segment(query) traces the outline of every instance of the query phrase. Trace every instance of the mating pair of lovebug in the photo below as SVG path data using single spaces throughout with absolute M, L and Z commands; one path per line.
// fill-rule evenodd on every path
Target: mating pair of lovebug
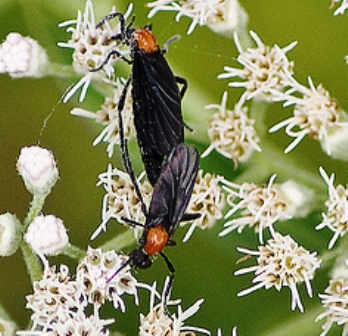
M 113 39 L 130 46 L 130 59 L 126 58 L 117 51 L 111 51 L 102 64 L 91 71 L 98 71 L 113 57 L 118 57 L 132 66 L 132 72 L 121 95 L 118 106 L 120 141 L 123 163 L 128 174 L 129 174 L 142 207 L 146 220 L 144 225 L 123 217 L 123 220 L 131 225 L 143 227 L 143 232 L 139 242 L 139 247 L 129 254 L 129 259 L 109 280 L 116 276 L 123 268 L 130 264 L 140 268 L 149 268 L 152 263 L 152 257 L 158 254 L 162 256 L 171 274 L 170 281 L 166 293 L 170 291 L 175 271 L 172 264 L 162 251 L 165 246 L 173 245 L 172 237 L 181 221 L 197 219 L 201 214 L 186 214 L 185 211 L 189 203 L 199 167 L 199 155 L 196 149 L 184 143 L 184 125 L 181 109 L 181 100 L 187 88 L 186 80 L 174 75 L 164 57 L 167 48 L 160 49 L 149 25 L 139 29 L 132 28 L 134 17 L 130 24 L 126 25 L 124 15 L 120 13 L 113 13 L 103 18 L 98 24 L 97 28 L 114 18 L 118 18 L 120 22 L 120 33 L 114 36 Z M 142 198 L 132 167 L 128 151 L 127 139 L 125 139 L 123 130 L 122 113 L 127 92 L 130 82 L 132 86 L 132 91 L 134 122 L 143 163 L 149 180 L 153 187 L 153 193 L 148 211 Z M 178 83 L 184 85 L 180 91 Z

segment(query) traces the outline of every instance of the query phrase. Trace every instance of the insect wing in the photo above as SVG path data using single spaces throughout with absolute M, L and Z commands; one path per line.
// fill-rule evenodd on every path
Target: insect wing
M 145 123 L 153 132 L 148 135 L 151 141 L 160 152 L 166 155 L 170 152 L 173 147 L 184 141 L 184 125 L 181 110 L 181 96 L 177 82 L 166 60 L 160 51 L 149 53 L 139 50 L 134 54 L 133 73 L 133 97 L 137 104 L 135 113 L 141 119 L 142 115 L 146 116 Z
M 199 165 L 199 155 L 196 149 L 183 143 L 172 150 L 163 167 L 162 172 L 154 188 L 148 216 L 152 219 L 152 225 L 156 225 L 160 221 L 165 228 L 169 236 L 173 235 L 182 218 L 190 200 L 192 192 L 198 171 Z
M 177 82 L 165 59 L 159 50 L 149 54 L 141 50 L 137 50 L 134 54 L 132 80 L 133 90 L 132 88 L 134 118 L 134 122 L 137 132 L 138 143 L 142 153 L 144 163 L 150 182 L 154 185 L 159 176 L 164 157 L 169 154 L 173 147 L 184 141 L 184 125 L 181 112 L 181 98 Z

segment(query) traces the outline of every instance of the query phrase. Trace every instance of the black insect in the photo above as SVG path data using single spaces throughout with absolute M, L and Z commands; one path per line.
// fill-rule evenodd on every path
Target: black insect
M 140 149 L 143 163 L 150 183 L 154 186 L 161 173 L 161 169 L 165 158 L 171 152 L 172 148 L 184 141 L 184 124 L 181 109 L 181 100 L 187 88 L 186 80 L 174 75 L 164 56 L 167 47 L 160 49 L 149 25 L 139 29 L 132 28 L 134 17 L 130 24 L 126 26 L 125 19 L 122 13 L 113 13 L 103 18 L 96 27 L 101 27 L 105 22 L 117 17 L 120 21 L 120 33 L 114 36 L 113 39 L 130 46 L 130 60 L 126 58 L 116 50 L 111 51 L 101 65 L 91 71 L 98 71 L 115 55 L 129 64 L 132 64 L 132 73 L 126 84 L 118 105 L 119 114 L 123 109 L 127 91 L 130 83 L 132 83 L 132 91 L 134 122 L 137 134 L 137 139 Z M 122 132 L 121 143 L 121 149 L 124 153 L 124 139 Z M 179 89 L 178 83 L 183 85 L 182 90 Z
M 186 144 L 182 143 L 172 149 L 164 164 L 160 175 L 154 187 L 151 202 L 148 211 L 143 206 L 143 210 L 146 218 L 145 225 L 125 218 L 123 220 L 133 226 L 142 226 L 144 229 L 141 237 L 139 240 L 139 247 L 130 253 L 128 261 L 121 266 L 108 281 L 110 281 L 125 267 L 130 264 L 139 268 L 144 269 L 150 267 L 154 256 L 158 254 L 162 256 L 171 274 L 170 281 L 166 292 L 169 292 L 175 272 L 173 265 L 162 251 L 165 246 L 175 245 L 172 237 L 181 221 L 198 219 L 201 214 L 186 214 L 185 212 L 191 197 L 199 166 L 199 155 L 196 149 Z M 140 193 L 138 196 L 143 204 Z

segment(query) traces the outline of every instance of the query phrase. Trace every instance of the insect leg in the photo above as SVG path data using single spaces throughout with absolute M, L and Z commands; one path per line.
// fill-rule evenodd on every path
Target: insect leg
M 175 78 L 178 83 L 183 85 L 183 86 L 180 91 L 181 100 L 184 96 L 186 92 L 188 86 L 187 81 L 187 80 L 181 77 L 177 76 L 175 76 Z
M 180 91 L 180 95 L 181 99 L 182 100 L 186 92 L 188 85 L 186 79 L 183 78 L 178 76 L 175 76 L 176 82 L 183 85 Z M 194 131 L 192 127 L 191 127 L 187 124 L 184 121 L 184 125 L 189 131 L 193 132 Z
M 166 315 L 170 317 L 170 313 L 169 313 L 167 305 L 170 294 L 173 284 L 173 282 L 175 274 L 175 269 L 173 265 L 168 258 L 163 252 L 160 252 L 160 254 L 164 260 L 171 274 L 170 273 L 170 277 L 167 286 L 164 291 L 163 305 Z
M 118 105 L 117 107 L 119 112 L 122 111 L 123 111 L 126 98 L 129 87 L 131 81 L 131 77 L 130 76 L 127 80 L 122 92 L 119 99 Z M 123 129 L 122 132 L 123 134 Z
M 118 107 L 119 128 L 120 144 L 123 164 L 133 184 L 136 193 L 138 198 L 141 203 L 141 208 L 145 216 L 147 216 L 147 210 L 140 191 L 132 166 L 128 150 L 128 144 L 127 140 L 124 135 L 123 123 L 122 112 L 128 88 L 130 83 L 130 79 L 129 78 L 121 95 Z
M 90 69 L 89 71 L 91 72 L 95 72 L 98 71 L 104 67 L 109 61 L 111 57 L 115 55 L 119 58 L 126 62 L 126 63 L 130 64 L 133 62 L 126 58 L 120 53 L 116 50 L 111 50 L 106 57 L 98 67 Z

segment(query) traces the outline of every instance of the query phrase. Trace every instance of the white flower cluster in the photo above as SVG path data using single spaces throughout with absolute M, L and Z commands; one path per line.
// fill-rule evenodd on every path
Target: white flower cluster
M 312 290 L 310 280 L 312 280 L 315 272 L 320 266 L 321 261 L 316 256 L 316 252 L 311 253 L 299 245 L 289 236 L 283 236 L 279 233 L 275 233 L 265 246 L 259 246 L 258 251 L 253 251 L 241 248 L 237 250 L 251 256 L 257 256 L 257 265 L 236 271 L 235 276 L 252 272 L 256 275 L 253 281 L 255 285 L 237 294 L 240 296 L 246 295 L 258 289 L 263 288 L 268 289 L 273 287 L 279 291 L 284 287 L 289 287 L 291 294 L 291 309 L 295 311 L 296 307 L 302 312 L 304 310 L 297 287 L 297 285 L 303 282 L 305 283 L 308 296 L 312 298 Z
M 318 295 L 321 300 L 322 306 L 326 310 L 317 317 L 316 321 L 326 319 L 326 321 L 322 327 L 323 330 L 320 336 L 326 336 L 330 330 L 334 325 L 343 326 L 343 329 L 341 335 L 348 335 L 348 312 L 347 308 L 348 300 L 348 260 L 343 261 L 341 258 L 337 263 L 333 270 L 329 286 L 325 289 L 324 294 L 320 294 Z
M 47 74 L 47 69 L 49 62 L 46 52 L 38 43 L 38 42 L 28 37 L 23 37 L 21 34 L 12 32 L 7 36 L 5 41 L 0 46 L 0 73 L 8 73 L 12 78 L 29 77 L 41 77 Z
M 239 162 L 246 162 L 254 151 L 262 151 L 258 145 L 259 139 L 253 126 L 254 124 L 254 120 L 249 118 L 247 107 L 242 107 L 239 103 L 235 105 L 234 109 L 232 110 L 227 109 L 227 92 L 224 92 L 222 99 L 221 105 L 212 104 L 205 107 L 208 109 L 219 109 L 211 118 L 208 125 L 208 134 L 211 144 L 202 155 L 202 158 L 206 156 L 214 149 L 222 155 L 234 161 L 236 166 Z
M 243 67 L 242 69 L 225 66 L 225 73 L 219 75 L 218 78 L 235 78 L 240 80 L 228 83 L 230 87 L 242 88 L 245 90 L 236 104 L 233 110 L 226 109 L 227 93 L 224 92 L 221 105 L 208 105 L 207 108 L 216 108 L 220 111 L 213 115 L 209 123 L 208 133 L 211 143 L 203 155 L 207 155 L 214 149 L 226 157 L 234 160 L 235 164 L 247 161 L 255 150 L 260 152 L 259 139 L 254 128 L 254 120 L 248 116 L 248 109 L 245 105 L 247 101 L 254 98 L 268 101 L 272 100 L 272 91 L 283 91 L 286 86 L 285 84 L 287 76 L 293 72 L 293 63 L 287 59 L 286 53 L 296 45 L 296 41 L 283 49 L 276 45 L 272 48 L 265 45 L 257 35 L 252 30 L 250 33 L 256 44 L 256 48 L 251 48 L 243 49 L 238 36 L 237 32 L 234 32 L 234 39 L 239 55 L 237 60 Z
M 136 305 L 138 303 L 137 288 L 137 282 L 130 272 L 131 267 L 128 264 L 126 267 L 120 268 L 128 261 L 128 256 L 118 255 L 113 251 L 102 252 L 102 249 L 93 249 L 89 247 L 85 259 L 77 266 L 76 277 L 77 281 L 84 284 L 85 289 L 84 293 L 87 295 L 87 299 L 90 304 L 97 305 L 102 305 L 107 301 L 112 301 L 114 309 L 120 309 L 123 313 L 125 310 L 125 304 L 122 298 L 124 293 L 134 296 Z M 117 275 L 113 276 L 116 271 L 118 271 Z
M 260 243 L 263 243 L 263 229 L 268 228 L 273 236 L 275 232 L 272 224 L 278 221 L 284 221 L 298 216 L 302 216 L 311 211 L 311 207 L 310 203 L 313 192 L 299 185 L 292 181 L 288 181 L 282 184 L 273 184 L 277 175 L 273 175 L 270 179 L 267 185 L 260 185 L 245 183 L 240 185 L 223 180 L 223 188 L 227 193 L 227 203 L 231 208 L 224 217 L 228 218 L 235 215 L 235 218 L 229 221 L 224 224 L 225 228 L 219 235 L 224 236 L 235 230 L 240 233 L 247 226 L 252 227 L 259 236 Z M 307 209 L 305 213 L 303 209 Z
M 101 107 L 96 113 L 79 108 L 74 108 L 70 113 L 77 116 L 82 116 L 91 119 L 104 126 L 104 128 L 98 137 L 94 140 L 93 145 L 96 145 L 103 141 L 107 143 L 107 151 L 110 157 L 113 155 L 115 146 L 120 144 L 119 126 L 119 116 L 118 105 L 120 98 L 125 91 L 125 80 L 118 78 L 111 84 L 115 87 L 113 98 L 107 97 Z M 130 91 L 129 89 L 126 93 L 126 98 L 122 112 L 123 126 L 124 134 L 125 138 L 129 139 L 135 137 L 135 130 L 133 120 L 133 116 L 132 101 Z
M 73 49 L 73 65 L 76 71 L 84 76 L 66 95 L 63 101 L 67 102 L 81 86 L 82 89 L 79 100 L 84 100 L 88 87 L 93 79 L 103 78 L 103 72 L 110 78 L 114 72 L 113 64 L 118 58 L 113 58 L 106 64 L 102 64 L 107 58 L 111 51 L 117 50 L 121 54 L 125 53 L 122 49 L 122 43 L 116 41 L 113 37 L 120 33 L 120 26 L 118 23 L 114 28 L 110 26 L 109 22 L 105 22 L 103 25 L 96 27 L 97 23 L 95 20 L 93 6 L 91 0 L 87 0 L 84 13 L 78 11 L 77 19 L 64 22 L 59 25 L 61 27 L 69 27 L 65 30 L 71 34 L 71 39 L 67 43 L 60 42 L 57 46 Z M 103 71 L 91 72 L 94 68 L 99 67 L 103 65 Z M 124 16 L 127 18 L 132 10 L 132 5 Z M 112 12 L 116 12 L 115 7 Z
M 30 330 L 17 332 L 21 335 L 35 334 L 39 332 L 54 336 L 69 335 L 109 335 L 108 325 L 115 323 L 114 319 L 104 319 L 100 317 L 102 307 L 106 301 L 112 301 L 115 309 L 120 309 L 123 313 L 125 309 L 125 304 L 122 297 L 125 293 L 134 296 L 136 304 L 138 304 L 137 288 L 141 287 L 150 291 L 150 310 L 147 316 L 140 314 L 139 335 L 162 335 L 163 329 L 171 335 L 181 335 L 186 331 L 194 331 L 210 335 L 209 331 L 201 328 L 185 326 L 183 322 L 191 316 L 197 313 L 203 301 L 199 300 L 185 312 L 179 304 L 181 300 L 169 301 L 168 292 L 168 277 L 165 282 L 161 301 L 155 305 L 156 300 L 160 297 L 156 290 L 156 283 L 150 286 L 138 282 L 131 274 L 129 265 L 120 269 L 129 257 L 118 255 L 113 251 L 103 252 L 99 249 L 88 248 L 86 256 L 77 266 L 76 277 L 70 276 L 68 267 L 62 264 L 58 272 L 54 266 L 46 268 L 42 279 L 34 283 L 34 293 L 27 296 L 27 307 L 33 311 L 31 316 L 32 324 Z M 178 306 L 178 315 L 167 316 L 166 304 Z M 117 270 L 117 275 L 113 277 Z
M 194 304 L 186 310 L 183 310 L 180 304 L 180 300 L 176 300 L 172 301 L 166 296 L 166 292 L 169 280 L 170 279 L 166 278 L 162 295 L 159 303 L 155 305 L 156 297 L 156 283 L 153 284 L 150 300 L 150 307 L 149 312 L 146 316 L 142 314 L 140 316 L 139 336 L 164 335 L 180 336 L 181 335 L 195 335 L 195 331 L 203 334 L 210 335 L 210 332 L 205 329 L 197 327 L 187 326 L 184 325 L 184 321 L 197 313 L 204 300 L 200 299 Z M 167 306 L 176 306 L 178 312 L 175 314 L 168 315 L 167 308 L 170 308 L 165 306 L 165 302 Z
M 279 184 L 273 183 L 277 175 L 272 175 L 267 185 L 259 185 L 248 183 L 244 183 L 240 185 L 223 180 L 223 188 L 227 193 L 227 203 L 231 208 L 224 218 L 235 217 L 224 224 L 225 228 L 219 235 L 224 236 L 235 230 L 240 233 L 248 226 L 253 228 L 259 237 L 259 242 L 263 244 L 263 230 L 268 228 L 272 237 L 263 245 L 258 246 L 258 252 L 240 248 L 238 250 L 251 256 L 258 256 L 257 265 L 236 271 L 235 275 L 239 275 L 252 272 L 256 275 L 253 280 L 254 286 L 239 293 L 239 296 L 246 295 L 258 289 L 274 287 L 279 291 L 284 287 L 290 287 L 292 298 L 292 311 L 297 307 L 303 312 L 303 306 L 301 302 L 297 288 L 298 283 L 305 282 L 308 294 L 312 298 L 310 281 L 314 276 L 314 271 L 320 267 L 320 261 L 316 257 L 316 253 L 309 253 L 305 248 L 301 247 L 289 236 L 283 236 L 275 230 L 273 225 L 277 222 L 307 215 L 312 209 L 313 191 L 292 181 Z
M 244 95 L 246 100 L 256 98 L 268 101 L 272 100 L 272 91 L 281 91 L 285 88 L 287 76 L 292 75 L 294 64 L 287 58 L 286 53 L 291 50 L 296 46 L 297 42 L 292 43 L 286 47 L 281 48 L 277 45 L 270 47 L 264 44 L 255 32 L 250 31 L 250 34 L 256 44 L 256 47 L 251 47 L 244 50 L 241 44 L 237 32 L 234 33 L 234 39 L 239 55 L 236 61 L 244 68 L 236 68 L 225 66 L 225 73 L 219 75 L 218 79 L 233 78 L 239 79 L 242 81 L 233 81 L 228 84 L 231 87 L 245 88 L 242 101 L 244 101 Z
M 69 274 L 69 270 L 67 266 L 61 264 L 59 272 L 54 267 L 50 268 L 46 268 L 42 279 L 34 283 L 34 293 L 27 296 L 27 307 L 33 311 L 31 318 L 32 322 L 31 331 L 37 330 L 47 332 L 51 335 L 87 334 L 92 335 L 110 335 L 106 327 L 114 320 L 103 320 L 98 315 L 99 306 L 94 305 L 94 312 L 90 315 L 86 315 L 86 310 L 88 302 L 84 284 L 81 280 L 72 280 Z
M 235 43 L 239 53 L 237 60 L 243 68 L 225 67 L 225 73 L 219 75 L 219 79 L 228 78 L 235 78 L 228 86 L 245 89 L 238 104 L 242 105 L 250 99 L 262 100 L 270 102 L 282 102 L 284 106 L 294 106 L 293 116 L 272 127 L 269 132 L 274 132 L 284 127 L 286 134 L 296 139 L 285 149 L 286 154 L 294 149 L 306 135 L 318 140 L 326 153 L 336 158 L 345 157 L 345 151 L 340 150 L 348 143 L 347 128 L 347 115 L 330 96 L 329 92 L 319 84 L 316 88 L 311 78 L 308 78 L 309 88 L 297 82 L 294 78 L 294 63 L 288 60 L 286 53 L 295 47 L 296 41 L 284 48 L 275 45 L 271 48 L 263 43 L 256 33 L 250 31 L 251 35 L 256 44 L 256 48 L 243 49 L 236 32 L 234 36 Z
M 122 223 L 122 217 L 128 218 L 140 223 L 144 222 L 145 216 L 141 208 L 141 203 L 135 191 L 134 186 L 128 174 L 109 165 L 107 170 L 108 171 L 99 175 L 99 180 L 98 185 L 102 185 L 105 189 L 106 193 L 103 199 L 102 214 L 102 222 L 93 234 L 92 239 L 98 236 L 101 231 L 106 231 L 106 225 L 109 220 L 113 218 Z M 144 175 L 143 173 L 137 180 L 144 201 L 147 206 L 150 202 L 152 192 L 152 188 L 149 182 L 146 181 L 142 183 L 140 182 Z
M 322 214 L 323 219 L 321 223 L 317 225 L 316 229 L 322 229 L 326 227 L 330 229 L 334 233 L 329 243 L 328 248 L 331 249 L 339 238 L 345 235 L 348 231 L 348 187 L 344 187 L 343 185 L 334 186 L 334 173 L 329 177 L 322 167 L 320 167 L 319 171 L 324 180 L 327 184 L 328 188 L 329 199 L 325 203 L 327 208 L 327 212 Z
M 225 199 L 219 184 L 222 180 L 222 176 L 216 176 L 213 174 L 208 173 L 204 174 L 203 170 L 199 170 L 197 176 L 190 201 L 186 211 L 188 213 L 199 213 L 201 217 L 193 221 L 183 240 L 185 243 L 191 236 L 195 228 L 198 227 L 204 230 L 204 229 L 212 227 L 216 221 L 222 218 L 222 210 L 225 204 Z M 187 224 L 184 222 L 180 223 L 181 227 Z
M 283 151 L 286 153 L 290 152 L 307 135 L 320 142 L 324 150 L 330 155 L 335 135 L 339 134 L 337 131 L 343 127 L 345 131 L 348 124 L 346 120 L 348 120 L 347 116 L 330 96 L 328 92 L 320 85 L 316 88 L 311 78 L 308 78 L 309 88 L 300 84 L 293 78 L 289 78 L 292 88 L 284 92 L 274 92 L 273 101 L 282 101 L 284 106 L 294 105 L 293 116 L 288 119 L 281 122 L 270 129 L 270 132 L 274 132 L 284 127 L 286 134 L 296 139 Z M 295 90 L 301 96 L 299 98 L 293 95 Z M 342 140 L 345 138 L 341 136 L 340 139 Z M 331 154 L 335 155 L 336 151 Z
M 151 9 L 147 17 L 152 17 L 159 11 L 177 11 L 176 20 L 179 21 L 181 17 L 185 16 L 193 20 L 188 29 L 187 34 L 191 34 L 197 25 L 202 26 L 207 26 L 217 33 L 229 36 L 231 36 L 235 29 L 241 29 L 245 27 L 248 19 L 246 13 L 237 0 L 181 0 L 177 1 L 169 0 L 155 0 L 147 5 Z

